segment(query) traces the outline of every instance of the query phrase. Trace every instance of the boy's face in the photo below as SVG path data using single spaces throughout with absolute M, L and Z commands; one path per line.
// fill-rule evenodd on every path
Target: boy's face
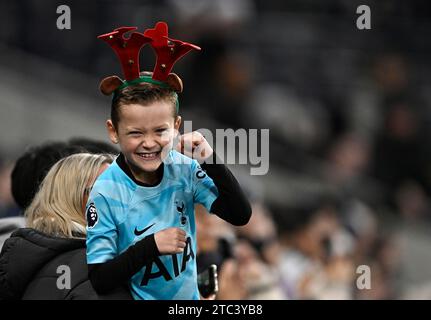
M 119 143 L 121 150 L 125 157 L 132 171 L 139 178 L 140 174 L 150 173 L 156 171 L 161 164 L 164 156 L 168 153 L 161 151 L 171 149 L 173 139 L 181 123 L 181 117 L 174 118 L 171 104 L 165 101 L 156 101 L 148 105 L 130 104 L 120 106 L 119 113 L 119 121 L 116 129 L 110 120 L 107 121 L 108 132 L 112 143 Z

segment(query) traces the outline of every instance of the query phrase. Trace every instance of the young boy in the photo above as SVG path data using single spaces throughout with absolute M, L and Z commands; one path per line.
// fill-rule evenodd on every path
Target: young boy
M 173 141 L 181 123 L 177 108 L 177 95 L 171 86 L 160 85 L 158 81 L 148 80 L 116 90 L 111 107 L 111 119 L 107 121 L 109 136 L 113 143 L 119 144 L 121 153 L 116 160 L 97 180 L 92 189 L 87 206 L 87 261 L 89 265 L 89 277 L 96 291 L 104 293 L 127 282 L 135 299 L 199 299 L 196 262 L 196 238 L 194 205 L 200 203 L 210 212 L 235 225 L 244 225 L 250 220 L 251 208 L 237 181 L 223 164 L 216 164 L 214 152 L 203 136 L 196 131 L 181 136 L 179 144 L 173 147 Z

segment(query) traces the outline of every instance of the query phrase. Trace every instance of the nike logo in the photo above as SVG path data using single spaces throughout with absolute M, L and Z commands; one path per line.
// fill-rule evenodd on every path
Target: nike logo
M 134 233 L 136 236 L 140 236 L 141 235 L 153 226 L 156 223 L 151 224 L 150 226 L 148 226 L 145 228 L 139 231 L 137 228 L 136 226 L 134 232 Z

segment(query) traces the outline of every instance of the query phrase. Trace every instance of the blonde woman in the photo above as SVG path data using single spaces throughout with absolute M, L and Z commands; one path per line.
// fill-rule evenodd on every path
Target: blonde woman
M 0 254 L 0 299 L 97 299 L 101 298 L 93 289 L 88 278 L 85 241 L 86 233 L 86 221 L 84 213 L 88 195 L 95 180 L 109 165 L 113 160 L 112 156 L 82 153 L 69 156 L 59 161 L 52 167 L 43 181 L 38 192 L 25 212 L 28 227 L 17 230 L 5 243 Z M 128 290 L 121 288 L 103 298 L 129 298 Z

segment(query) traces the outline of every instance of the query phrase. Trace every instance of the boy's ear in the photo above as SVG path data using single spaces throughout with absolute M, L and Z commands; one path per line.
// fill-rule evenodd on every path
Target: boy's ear
M 119 140 L 118 139 L 118 135 L 115 127 L 111 119 L 109 119 L 106 121 L 106 125 L 109 137 L 112 143 L 117 144 L 118 144 Z
M 179 127 L 180 129 L 182 119 L 181 116 L 177 116 L 175 120 L 174 127 L 175 130 L 179 131 Z

